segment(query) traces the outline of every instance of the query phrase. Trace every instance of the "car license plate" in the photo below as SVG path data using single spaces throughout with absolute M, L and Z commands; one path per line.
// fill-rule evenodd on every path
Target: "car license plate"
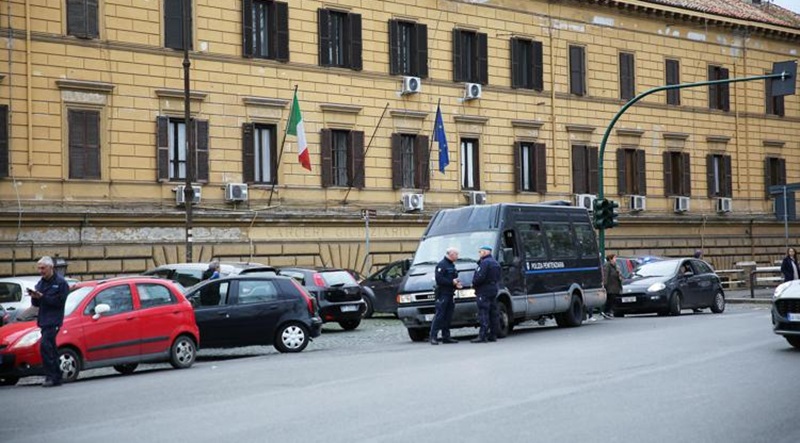
M 343 305 L 345 306 L 341 306 L 341 311 L 344 312 L 353 312 L 358 310 L 358 306 L 356 305 Z
M 635 303 L 637 300 L 637 298 L 635 297 L 622 297 L 621 300 L 622 303 Z
M 435 314 L 426 314 L 424 317 L 426 322 L 427 321 L 430 322 L 434 320 Z
M 788 320 L 791 322 L 800 322 L 800 313 L 789 313 L 788 316 Z

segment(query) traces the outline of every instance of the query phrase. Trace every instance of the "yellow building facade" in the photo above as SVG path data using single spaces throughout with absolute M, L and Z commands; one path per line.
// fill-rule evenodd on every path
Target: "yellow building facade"
M 596 193 L 596 163 L 591 160 L 609 121 L 629 96 L 663 84 L 765 74 L 775 62 L 797 59 L 800 19 L 742 1 L 745 14 L 715 14 L 673 6 L 670 1 L 506 0 L 317 1 L 193 0 L 191 10 L 191 113 L 197 121 L 201 201 L 195 208 L 195 260 L 246 260 L 281 265 L 343 266 L 365 271 L 412 254 L 431 214 L 437 209 L 465 205 L 480 191 L 489 203 L 570 200 Z M 184 260 L 184 209 L 176 204 L 176 188 L 182 184 L 183 90 L 182 51 L 175 49 L 181 1 L 105 1 L 11 0 L 0 3 L 0 25 L 5 46 L 0 52 L 0 100 L 7 122 L 0 180 L 0 275 L 33 272 L 32 259 L 46 253 L 68 258 L 70 274 L 91 276 L 138 272 L 157 264 Z M 609 249 L 625 254 L 688 255 L 700 247 L 718 268 L 743 260 L 771 261 L 783 254 L 785 225 L 776 221 L 766 187 L 800 179 L 800 98 L 791 95 L 778 102 L 768 98 L 763 80 L 715 88 L 682 89 L 678 97 L 654 93 L 628 111 L 612 132 L 604 163 L 605 195 L 621 202 L 620 226 L 609 233 Z M 280 154 L 296 87 L 311 156 L 311 172 L 297 161 L 297 138 L 290 135 Z M 437 104 L 442 112 L 451 161 L 443 173 L 438 172 L 439 144 L 432 141 Z M 225 185 L 248 183 L 247 201 L 230 201 Z M 361 209 L 375 209 L 367 254 Z M 401 202 L 406 194 L 423 195 L 424 209 L 410 212 Z M 420 92 L 403 94 L 405 72 L 419 78 Z M 467 82 L 481 85 L 479 98 L 469 99 Z M 632 195 L 645 197 L 643 207 L 631 209 Z M 686 211 L 675 212 L 678 196 L 689 203 Z M 799 233 L 792 223 L 789 242 Z

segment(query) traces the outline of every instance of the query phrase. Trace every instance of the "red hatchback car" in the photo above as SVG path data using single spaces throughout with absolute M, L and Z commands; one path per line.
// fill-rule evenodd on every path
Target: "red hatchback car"
M 169 361 L 175 369 L 188 368 L 194 363 L 199 342 L 199 332 L 192 307 L 177 287 L 170 281 L 148 277 L 125 277 L 100 281 L 83 282 L 72 287 L 66 303 L 64 322 L 57 339 L 63 380 L 67 382 L 76 380 L 81 370 L 100 367 L 112 366 L 122 374 L 131 374 L 140 363 Z M 3 326 L 0 330 L 0 385 L 15 385 L 21 376 L 42 375 L 39 343 L 42 334 L 34 322 L 21 322 Z

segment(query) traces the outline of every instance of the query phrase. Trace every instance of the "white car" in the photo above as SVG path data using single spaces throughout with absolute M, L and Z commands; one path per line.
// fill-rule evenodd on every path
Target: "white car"
M 19 314 L 31 306 L 31 299 L 27 292 L 27 288 L 34 289 L 41 277 L 37 276 L 24 276 L 0 278 L 0 303 L 13 320 Z M 71 285 L 78 283 L 76 279 L 66 278 L 67 282 Z
M 772 306 L 772 318 L 773 328 L 775 333 L 784 337 L 790 345 L 800 349 L 800 280 L 794 280 L 779 285 L 775 290 Z

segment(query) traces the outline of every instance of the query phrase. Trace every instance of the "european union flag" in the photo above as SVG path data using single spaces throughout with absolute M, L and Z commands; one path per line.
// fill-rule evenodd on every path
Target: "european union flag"
M 439 169 L 441 173 L 444 173 L 446 166 L 449 165 L 449 157 L 448 146 L 440 107 L 438 105 L 435 122 L 434 135 L 434 140 L 438 142 L 439 152 Z

